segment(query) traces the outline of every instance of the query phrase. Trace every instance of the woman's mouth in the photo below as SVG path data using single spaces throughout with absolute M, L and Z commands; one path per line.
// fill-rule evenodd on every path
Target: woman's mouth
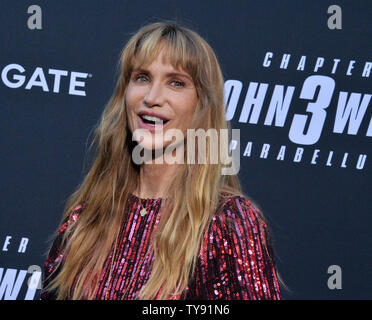
M 138 115 L 139 122 L 139 126 L 144 129 L 146 129 L 152 132 L 159 131 L 163 130 L 166 125 L 168 124 L 169 120 L 165 120 L 155 116 L 143 115 Z

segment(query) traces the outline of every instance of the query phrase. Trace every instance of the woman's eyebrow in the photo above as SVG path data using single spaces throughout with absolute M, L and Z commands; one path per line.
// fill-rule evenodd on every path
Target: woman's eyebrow
M 179 76 L 184 77 L 191 81 L 193 81 L 191 77 L 187 74 L 186 73 L 172 72 L 168 72 L 170 73 L 166 73 L 166 77 L 170 78 L 171 77 L 175 77 Z M 136 68 L 132 70 L 134 71 L 133 72 L 143 73 L 146 74 L 151 75 L 151 72 L 148 70 L 141 68 Z

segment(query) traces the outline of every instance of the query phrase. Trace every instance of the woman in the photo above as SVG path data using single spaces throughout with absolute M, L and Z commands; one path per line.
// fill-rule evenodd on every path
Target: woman
M 176 151 L 175 162 L 152 163 L 146 160 L 138 165 L 138 155 L 150 152 L 151 157 L 159 158 L 159 151 L 173 157 L 177 148 L 168 148 L 171 144 L 165 133 L 177 130 L 183 134 L 176 137 L 176 146 L 189 143 L 185 133 L 191 129 L 228 129 L 224 114 L 223 77 L 215 55 L 209 45 L 197 33 L 178 25 L 159 22 L 142 27 L 129 41 L 122 52 L 120 60 L 120 75 L 113 95 L 104 111 L 93 141 L 97 147 L 93 165 L 79 187 L 67 201 L 64 216 L 45 264 L 44 287 L 41 299 L 280 299 L 281 297 L 267 225 L 257 206 L 242 193 L 237 175 L 221 175 L 222 163 L 186 163 L 186 148 L 181 156 Z M 206 144 L 206 157 L 211 156 L 211 146 Z M 134 155 L 139 146 L 143 152 Z M 148 135 L 137 134 L 147 130 Z

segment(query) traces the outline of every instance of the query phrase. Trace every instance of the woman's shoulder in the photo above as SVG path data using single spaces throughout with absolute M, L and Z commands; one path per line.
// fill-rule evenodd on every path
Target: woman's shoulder
M 234 231 L 238 228 L 251 229 L 262 228 L 266 228 L 267 225 L 260 208 L 253 200 L 242 194 L 229 194 L 225 193 L 220 197 L 219 206 L 213 215 L 211 227 L 214 228 L 222 228 Z
M 84 209 L 85 205 L 85 203 L 83 203 L 72 207 L 71 211 L 70 209 L 67 214 L 64 218 L 58 230 L 57 235 L 58 236 L 59 236 L 63 233 L 64 233 L 67 228 L 77 221 L 81 213 Z

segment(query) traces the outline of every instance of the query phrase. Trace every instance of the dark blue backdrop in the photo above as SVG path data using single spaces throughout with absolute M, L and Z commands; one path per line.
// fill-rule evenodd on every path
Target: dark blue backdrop
M 0 83 L 1 111 L 0 124 L 1 170 L 0 233 L 0 299 L 39 299 L 40 289 L 34 295 L 28 291 L 27 282 L 36 266 L 42 266 L 48 238 L 57 227 L 66 199 L 83 177 L 84 161 L 92 130 L 112 93 L 116 79 L 116 66 L 120 51 L 133 32 L 143 25 L 161 19 L 172 19 L 183 23 L 199 32 L 214 48 L 220 61 L 226 81 L 233 81 L 232 91 L 237 99 L 228 98 L 228 108 L 236 107 L 232 117 L 232 127 L 241 129 L 241 168 L 239 173 L 244 189 L 262 208 L 272 228 L 279 272 L 291 291 L 283 291 L 284 299 L 372 299 L 371 246 L 371 105 L 370 100 L 372 75 L 368 74 L 368 63 L 372 63 L 371 26 L 372 5 L 370 1 L 336 1 L 342 10 L 342 29 L 329 30 L 327 9 L 333 2 L 327 0 L 309 1 L 121 1 L 37 1 L 42 13 L 42 30 L 31 30 L 26 23 L 31 15 L 27 10 L 35 2 L 23 1 L 1 1 L 0 6 L 0 69 L 2 76 Z M 290 86 L 294 89 L 283 124 L 265 121 L 275 89 L 287 91 Z M 261 104 L 252 105 L 252 109 L 261 112 L 256 124 L 250 112 L 247 121 L 239 121 L 242 110 L 248 111 L 247 91 L 255 89 L 255 82 L 261 88 L 267 83 L 267 90 Z M 303 133 L 318 132 L 320 137 L 316 142 L 304 145 L 296 132 L 296 142 L 288 136 L 296 115 L 308 115 Z M 335 83 L 334 91 L 329 85 L 318 86 L 314 96 L 308 99 L 300 98 L 305 79 L 316 74 L 328 83 Z M 331 100 L 324 111 L 324 123 L 307 110 L 308 102 L 316 102 L 320 95 Z M 330 265 L 338 265 L 342 271 L 342 289 L 332 289 L 326 284 L 330 276 L 327 272 Z M 52 92 L 56 83 L 50 69 L 62 70 L 59 88 Z M 347 92 L 348 100 L 354 92 L 354 102 L 343 106 L 340 92 Z M 13 88 L 17 75 L 25 75 L 25 82 L 17 88 Z M 283 54 L 291 54 L 287 68 L 280 68 Z M 267 51 L 273 54 L 269 68 L 263 65 Z M 314 68 L 319 57 L 324 59 L 323 66 L 315 72 Z M 298 148 L 303 148 L 302 160 L 294 161 Z M 284 160 L 277 160 L 278 152 L 285 149 Z M 34 74 L 36 83 L 28 89 L 27 84 Z M 302 56 L 305 63 L 303 70 L 297 70 Z M 335 59 L 340 59 L 336 71 L 332 73 Z M 262 152 L 266 143 L 269 148 L 266 158 Z M 342 127 L 341 133 L 335 130 L 335 124 Z M 309 129 L 311 120 L 315 127 Z M 70 85 L 79 93 L 71 91 Z

